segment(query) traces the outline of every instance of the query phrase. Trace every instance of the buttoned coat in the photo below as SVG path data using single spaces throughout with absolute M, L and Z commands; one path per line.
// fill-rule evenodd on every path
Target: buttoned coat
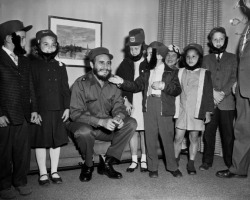
M 235 82 L 236 82 L 237 70 L 237 58 L 235 54 L 224 52 L 219 63 L 216 59 L 216 55 L 214 53 L 204 56 L 203 63 L 203 68 L 207 69 L 211 72 L 211 76 L 213 87 L 216 91 L 223 91 L 225 94 L 225 98 L 218 104 L 218 108 L 221 110 L 235 110 L 235 99 L 232 93 L 232 87 Z
M 29 59 L 23 56 L 18 56 L 18 65 L 17 67 L 8 54 L 0 47 L 0 116 L 6 116 L 9 120 L 11 125 L 15 125 L 22 124 L 25 118 L 28 121 L 30 121 L 30 113 L 37 111 L 37 106 L 36 101 L 33 84 L 31 77 L 30 63 Z

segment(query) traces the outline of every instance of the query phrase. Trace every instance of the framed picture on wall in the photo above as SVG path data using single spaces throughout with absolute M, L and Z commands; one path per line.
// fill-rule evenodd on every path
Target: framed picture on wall
M 55 16 L 49 16 L 49 29 L 53 31 L 57 35 L 59 44 L 59 52 L 57 56 L 58 60 L 64 63 L 68 66 L 86 66 L 86 57 L 89 51 L 94 48 L 102 46 L 102 22 L 91 21 L 76 19 L 59 17 Z

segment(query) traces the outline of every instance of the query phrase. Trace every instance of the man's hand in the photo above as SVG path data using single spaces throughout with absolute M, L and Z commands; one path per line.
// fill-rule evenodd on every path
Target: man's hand
M 122 119 L 121 119 L 119 115 L 118 115 L 113 118 L 114 122 L 116 125 L 117 129 L 121 129 L 123 127 L 124 123 Z
M 122 78 L 116 75 L 113 76 L 108 79 L 108 81 L 114 84 L 119 85 L 123 83 L 124 81 Z
M 223 91 L 219 91 L 213 90 L 213 94 L 214 100 L 215 105 L 217 105 L 224 99 L 225 95 Z
M 10 123 L 7 117 L 5 116 L 1 116 L 0 119 L 0 127 L 4 127 L 8 126 L 8 123 Z
M 65 110 L 62 116 L 63 122 L 66 122 L 68 120 L 69 116 L 69 109 L 65 109 Z
M 155 90 L 163 90 L 165 87 L 165 83 L 161 81 L 155 81 L 157 82 L 152 82 L 154 83 L 150 86 Z
M 235 82 L 232 87 L 232 93 L 235 95 L 237 84 L 237 82 Z
M 126 108 L 126 112 L 127 111 L 130 116 L 133 109 L 133 106 L 132 105 L 127 98 L 124 98 L 124 104 Z
M 107 129 L 108 130 L 113 131 L 116 127 L 116 123 L 115 125 L 114 119 L 108 118 L 110 119 L 100 119 L 98 123 L 99 125 Z
M 206 112 L 206 117 L 204 123 L 206 124 L 210 122 L 211 120 L 211 113 L 210 112 Z

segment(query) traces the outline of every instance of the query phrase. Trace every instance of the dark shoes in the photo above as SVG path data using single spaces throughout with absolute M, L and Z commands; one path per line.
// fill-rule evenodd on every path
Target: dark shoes
M 25 196 L 30 195 L 32 192 L 31 188 L 29 186 L 25 185 L 23 186 L 19 186 L 14 188 L 19 192 L 20 195 Z
M 228 170 L 221 170 L 223 171 L 218 171 L 216 174 L 217 177 L 224 178 L 247 178 L 247 175 L 240 175 L 232 173 Z
M 134 170 L 138 168 L 138 163 L 133 161 L 132 161 L 131 165 L 133 163 L 137 164 L 136 165 L 134 168 L 130 167 L 129 166 L 126 170 L 126 172 L 131 172 L 129 173 L 134 172 Z
M 15 199 L 16 197 L 14 190 L 12 188 L 8 188 L 8 189 L 1 190 L 0 193 L 0 198 L 3 199 Z
M 198 168 L 202 171 L 208 170 L 208 169 L 212 166 L 206 163 L 204 163 Z
M 179 178 L 177 177 L 182 177 L 182 174 L 180 170 L 178 169 L 174 171 L 169 171 L 173 176 Z
M 38 178 L 39 185 L 44 186 L 48 186 L 50 183 L 49 179 L 48 174 L 42 174 L 44 175 L 40 175 L 39 180 Z M 41 180 L 41 176 L 42 178 L 43 176 L 47 176 L 47 179 L 43 180 Z
M 92 178 L 92 174 L 94 170 L 94 166 L 89 167 L 84 163 L 82 166 L 80 177 L 79 176 L 80 181 L 85 182 L 87 182 L 91 180 Z
M 114 157 L 106 156 L 105 162 L 102 156 L 100 154 L 99 159 L 99 164 L 97 168 L 97 172 L 102 175 L 106 175 L 110 178 L 115 179 L 120 179 L 122 178 L 122 174 L 114 170 L 113 165 L 113 163 L 117 163 L 115 158 Z
M 188 164 L 187 165 L 187 171 L 189 175 L 196 175 L 196 173 L 197 173 L 195 168 L 194 165 L 194 161 L 193 160 L 189 160 Z
M 52 182 L 52 183 L 57 184 L 62 184 L 62 182 L 63 182 L 61 177 L 59 175 L 58 172 L 53 172 L 55 173 L 50 174 L 50 178 Z M 58 176 L 59 177 L 53 177 L 53 175 L 54 175 L 57 174 Z
M 143 173 L 148 171 L 148 169 L 144 167 L 142 167 L 142 163 L 146 163 L 145 164 L 147 163 L 145 161 L 141 161 L 140 169 L 141 170 L 139 171 Z
M 158 171 L 149 171 L 149 177 L 152 178 L 157 178 L 158 176 Z

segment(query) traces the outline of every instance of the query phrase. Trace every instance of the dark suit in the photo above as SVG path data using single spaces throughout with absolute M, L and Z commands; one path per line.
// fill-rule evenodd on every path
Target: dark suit
M 207 124 L 204 134 L 204 148 L 203 163 L 207 163 L 208 165 L 212 166 L 214 154 L 215 147 L 215 143 L 216 131 L 218 127 L 220 131 L 222 144 L 223 154 L 225 164 L 229 167 L 232 163 L 232 156 L 234 136 L 233 126 L 233 122 L 235 115 L 235 102 L 234 97 L 232 93 L 232 85 L 236 82 L 237 66 L 237 59 L 235 54 L 224 52 L 219 63 L 216 59 L 216 54 L 210 54 L 204 57 L 203 63 L 203 67 L 211 71 L 211 76 L 214 90 L 218 91 L 222 91 L 226 94 L 224 98 L 214 109 L 213 114 L 211 118 L 211 122 Z
M 232 161 L 232 165 L 229 170 L 233 173 L 240 175 L 247 175 L 250 162 L 250 89 L 249 85 L 250 75 L 250 36 L 249 32 L 250 28 L 249 29 L 250 24 L 248 23 L 244 31 L 240 40 L 239 51 L 239 57 L 240 59 L 238 71 L 238 75 L 236 93 L 236 104 L 237 116 L 234 129 L 235 139 L 234 144 Z M 246 36 L 246 42 L 244 47 L 242 50 L 244 36 Z
M 32 82 L 30 76 L 31 76 L 29 60 L 23 56 L 18 57 L 18 65 L 17 67 L 8 54 L 1 48 L 0 51 L 0 116 L 6 116 L 10 122 L 7 127 L 0 127 L 0 190 L 10 188 L 12 184 L 16 187 L 27 184 L 27 173 L 29 169 L 30 156 L 29 133 L 29 124 L 31 111 L 36 111 L 35 97 Z

